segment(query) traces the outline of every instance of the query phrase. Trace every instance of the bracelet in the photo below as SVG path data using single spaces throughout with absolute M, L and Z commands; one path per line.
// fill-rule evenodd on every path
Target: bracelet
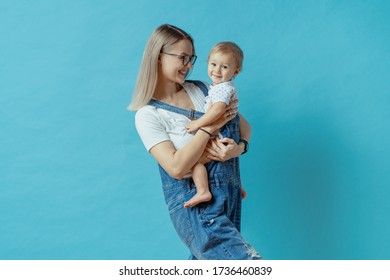
M 211 133 L 202 128 L 200 128 L 198 129 L 204 132 L 210 136 L 211 138 L 213 135 Z
M 244 152 L 243 150 L 242 155 L 246 153 L 249 149 L 249 144 L 246 140 L 242 139 L 239 139 L 238 143 L 243 143 L 244 145 Z

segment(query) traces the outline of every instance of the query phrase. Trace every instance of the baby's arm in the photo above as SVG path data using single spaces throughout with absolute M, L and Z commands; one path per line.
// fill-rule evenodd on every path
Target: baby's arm
M 200 128 L 201 127 L 206 126 L 213 122 L 221 116 L 226 110 L 227 104 L 224 102 L 214 102 L 210 107 L 204 115 L 200 118 L 196 120 L 191 121 L 187 126 L 187 131 L 190 133 L 194 132 Z

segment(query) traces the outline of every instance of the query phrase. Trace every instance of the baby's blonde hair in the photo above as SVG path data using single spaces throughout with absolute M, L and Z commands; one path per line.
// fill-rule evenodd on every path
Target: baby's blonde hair
M 190 41 L 192 45 L 194 55 L 195 53 L 194 42 L 191 36 L 180 28 L 168 24 L 164 24 L 155 29 L 149 38 L 145 48 L 139 72 L 131 103 L 128 107 L 129 110 L 135 111 L 146 105 L 152 98 L 156 89 L 158 77 L 158 62 L 160 53 L 169 48 L 176 43 L 185 39 Z
M 208 61 L 209 59 L 212 54 L 220 52 L 226 54 L 232 54 L 235 59 L 237 66 L 241 71 L 242 69 L 244 56 L 243 52 L 240 47 L 236 44 L 232 42 L 228 41 L 224 41 L 219 43 L 218 43 L 212 47 L 210 51 L 208 57 Z

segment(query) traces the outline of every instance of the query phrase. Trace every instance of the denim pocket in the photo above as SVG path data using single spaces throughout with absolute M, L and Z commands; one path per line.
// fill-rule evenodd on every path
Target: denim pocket
M 164 193 L 168 208 L 170 217 L 172 221 L 174 227 L 179 236 L 184 243 L 188 246 L 190 245 L 194 237 L 193 231 L 190 220 L 189 213 L 189 209 L 184 208 L 184 203 L 192 197 L 195 193 L 195 188 L 191 186 L 189 180 L 181 180 L 181 181 L 176 183 L 176 184 L 164 187 Z
M 171 219 L 175 229 L 181 240 L 188 246 L 190 245 L 194 237 L 194 236 L 192 228 L 189 217 L 188 209 L 184 208 L 181 204 L 182 207 L 171 213 L 170 214 Z

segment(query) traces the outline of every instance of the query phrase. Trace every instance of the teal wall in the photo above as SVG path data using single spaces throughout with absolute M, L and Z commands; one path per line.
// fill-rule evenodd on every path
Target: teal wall
M 240 111 L 254 126 L 250 152 L 241 158 L 243 182 L 249 194 L 243 205 L 243 234 L 266 259 L 390 259 L 390 105 L 390 5 L 388 1 L 347 1 L 343 0 L 295 1 L 238 1 L 96 1 L 0 0 L 0 259 L 186 259 L 188 253 L 174 232 L 164 204 L 157 167 L 151 156 L 147 154 L 134 128 L 134 113 L 125 110 L 131 97 L 145 43 L 153 29 L 164 22 L 178 25 L 194 36 L 199 57 L 191 78 L 207 80 L 206 61 L 209 48 L 218 41 L 234 40 L 245 52 L 244 70 L 236 79 L 240 100 Z

